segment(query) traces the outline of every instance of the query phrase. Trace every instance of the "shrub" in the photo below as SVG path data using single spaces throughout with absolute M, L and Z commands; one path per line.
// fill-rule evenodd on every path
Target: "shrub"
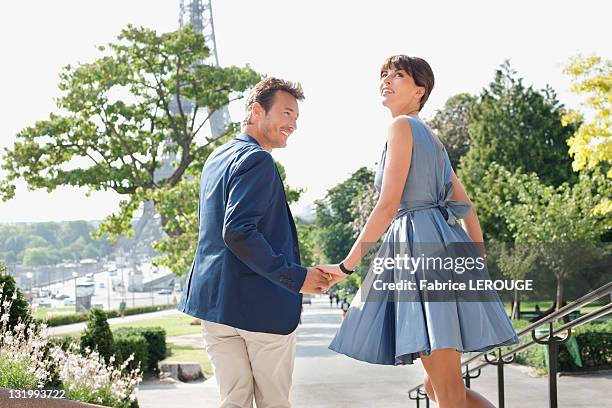
M 600 323 L 590 323 L 580 326 L 572 331 L 572 335 L 575 339 L 578 345 L 582 362 L 582 367 L 577 366 L 574 361 L 565 345 L 559 346 L 558 353 L 558 367 L 559 371 L 576 371 L 593 369 L 612 368 L 612 321 Z M 526 365 L 535 368 L 537 372 L 542 374 L 547 373 L 547 368 L 546 361 L 548 352 L 546 346 L 536 345 L 518 353 L 516 360 L 517 363 Z M 527 320 L 513 320 L 514 326 L 518 331 L 530 324 Z M 524 335 L 521 339 L 521 344 L 525 343 L 531 340 L 531 335 Z M 503 348 L 507 350 L 510 348 Z
M 89 313 L 84 312 L 76 313 L 63 315 L 53 316 L 46 319 L 47 325 L 50 327 L 60 326 L 64 325 L 77 323 L 82 322 L 87 320 L 88 314 Z
M 69 336 L 64 336 L 60 337 L 53 337 L 49 338 L 45 347 L 43 360 L 50 360 L 50 355 L 51 351 L 56 347 L 60 348 L 64 351 L 68 351 L 73 344 L 77 344 L 75 339 Z M 59 377 L 56 366 L 51 364 L 49 367 L 49 378 L 45 381 L 44 387 L 49 388 L 62 389 L 63 385 Z
M 58 347 L 53 348 L 50 356 L 53 363 L 56 367 L 59 378 L 65 389 L 67 398 L 89 403 L 93 403 L 116 408 L 132 408 L 136 405 L 136 389 L 142 378 L 139 370 L 128 371 L 127 367 L 131 361 L 129 357 L 119 368 L 114 367 L 115 360 L 112 356 L 108 364 L 104 361 L 104 357 L 95 351 L 86 351 L 84 355 L 78 353 L 78 345 L 73 344 L 67 352 Z
M 12 303 L 16 296 L 16 291 L 2 303 L 0 310 L 0 387 L 11 388 L 33 388 L 44 385 L 48 376 L 48 362 L 43 358 L 46 340 L 40 333 L 40 329 L 44 330 L 45 326 L 38 327 L 30 321 L 27 325 L 19 321 L 13 328 L 9 325 Z M 4 294 L 2 285 L 0 285 L 0 298 Z
M 0 304 L 5 301 L 11 300 L 11 305 L 9 313 L 8 328 L 12 329 L 20 322 L 27 324 L 32 320 L 29 308 L 28 301 L 24 298 L 22 293 L 16 286 L 14 277 L 6 272 L 6 266 L 2 263 L 0 263 L 0 284 L 3 288 L 2 294 L 0 297 Z
M 124 313 L 125 316 L 133 315 L 138 314 L 148 313 L 171 309 L 175 309 L 177 305 L 153 305 L 151 306 L 146 306 L 127 308 Z
M 612 321 L 607 322 L 586 324 L 575 329 L 572 334 L 576 338 L 582 362 L 582 367 L 577 366 L 565 346 L 560 347 L 559 354 L 559 371 L 576 371 L 588 368 L 593 369 L 597 369 L 612 368 Z
M 105 312 L 102 309 L 94 308 L 89 311 L 88 325 L 81 335 L 80 345 L 82 350 L 88 350 L 97 351 L 105 360 L 108 363 L 113 351 L 113 336 L 109 326 Z
M 76 313 L 65 315 L 54 316 L 46 320 L 47 326 L 52 327 L 82 322 L 88 320 L 88 312 L 82 312 L 80 313 Z M 154 306 L 148 306 L 129 308 L 126 309 L 124 314 L 125 316 L 139 314 L 147 313 L 176 308 L 176 305 L 158 305 Z M 110 311 L 105 311 L 107 318 L 112 318 L 119 317 L 119 313 L 114 310 Z
M 148 343 L 144 336 L 137 334 L 128 334 L 126 335 L 114 335 L 114 351 L 115 361 L 118 366 L 129 360 L 129 362 L 126 368 L 131 371 L 138 368 L 142 371 L 146 370 L 149 364 L 149 358 Z
M 136 389 L 142 378 L 138 369 L 130 371 L 127 367 L 134 357 L 128 357 L 118 368 L 114 367 L 115 356 L 110 356 L 108 365 L 98 352 L 87 350 L 82 355 L 78 353 L 79 346 L 68 337 L 47 341 L 45 332 L 46 326 L 43 322 L 41 325 L 18 323 L 12 330 L 8 327 L 11 299 L 3 303 L 0 321 L 0 387 L 26 389 L 47 386 L 61 387 L 66 393 L 67 398 L 87 402 L 95 403 L 118 408 L 137 408 Z M 143 336 L 141 342 L 143 348 L 146 343 Z M 0 285 L 0 296 L 3 293 Z
M 4 353 L 0 355 L 0 387 L 6 388 L 27 389 L 35 389 L 38 383 L 36 376 L 32 368 L 36 366 L 28 357 L 20 356 L 21 357 L 10 356 Z
M 150 372 L 157 372 L 158 368 L 158 362 L 165 359 L 167 353 L 166 344 L 166 333 L 164 329 L 160 327 L 123 327 L 113 331 L 113 333 L 115 340 L 121 337 L 128 336 L 141 336 L 146 340 L 147 346 L 147 364 L 143 364 L 143 370 Z

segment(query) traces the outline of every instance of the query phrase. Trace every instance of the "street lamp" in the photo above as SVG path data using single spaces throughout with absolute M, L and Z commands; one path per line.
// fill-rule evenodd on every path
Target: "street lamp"
M 29 271 L 26 274 L 27 279 L 28 277 L 29 283 L 29 295 L 30 303 L 33 304 L 32 291 L 32 285 L 33 273 Z
M 75 306 L 74 304 L 75 310 L 76 313 L 77 311 L 77 306 L 76 302 L 77 298 L 77 284 L 78 272 L 74 271 L 73 270 L 72 275 L 74 279 L 74 298 Z

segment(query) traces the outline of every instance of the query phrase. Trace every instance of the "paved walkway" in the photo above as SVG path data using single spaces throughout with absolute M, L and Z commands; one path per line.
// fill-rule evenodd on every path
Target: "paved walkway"
M 330 309 L 327 299 L 317 297 L 311 306 L 304 305 L 303 323 L 298 330 L 298 342 L 294 375 L 294 384 L 291 397 L 294 408 L 344 407 L 375 408 L 416 407 L 415 402 L 408 400 L 407 390 L 422 381 L 422 367 L 419 360 L 412 366 L 393 367 L 373 365 L 357 361 L 326 349 L 341 322 L 340 312 L 337 308 Z M 165 384 L 158 381 L 148 382 L 141 385 L 138 395 L 140 408 L 185 407 L 212 408 L 218 407 L 219 401 L 214 377 L 202 383 L 188 384 L 179 383 Z M 558 381 L 559 395 L 559 408 L 610 407 L 610 391 L 612 387 L 612 371 L 593 375 L 560 376 Z M 547 408 L 547 377 L 532 378 L 522 366 L 509 365 L 505 371 L 506 383 L 506 408 Z M 483 369 L 480 378 L 473 380 L 472 387 L 497 405 L 497 379 L 494 366 Z M 201 347 L 200 335 L 181 336 L 182 343 Z M 176 342 L 178 338 L 173 338 L 171 342 Z

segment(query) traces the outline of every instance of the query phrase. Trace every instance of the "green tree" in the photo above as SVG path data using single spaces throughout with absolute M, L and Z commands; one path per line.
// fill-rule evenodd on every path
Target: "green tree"
M 71 256 L 70 260 L 77 261 L 86 257 L 84 255 L 86 249 L 87 243 L 83 237 L 79 237 L 76 241 L 72 242 L 67 248 Z
M 17 257 L 14 251 L 8 251 L 0 253 L 0 261 L 2 260 L 8 264 L 12 264 L 17 262 Z
M 25 249 L 45 247 L 48 247 L 49 243 L 43 238 L 39 236 L 28 234 L 30 235 L 26 235 L 25 241 L 26 241 Z
M 29 228 L 34 236 L 36 235 L 42 238 L 51 246 L 58 248 L 62 245 L 59 240 L 59 232 L 61 227 L 59 223 L 53 222 L 43 222 L 37 223 L 29 224 Z
M 284 184 L 284 188 L 287 201 L 290 204 L 297 202 L 301 196 L 301 194 L 306 190 L 303 188 L 296 188 L 289 186 L 286 182 L 286 171 L 284 167 L 280 162 L 276 162 L 277 167 L 281 178 Z
M 100 255 L 99 251 L 97 250 L 95 246 L 91 244 L 86 244 L 83 251 L 81 254 L 81 259 L 88 258 L 95 259 L 99 257 Z
M 585 122 L 581 114 L 575 111 L 570 112 L 563 117 L 564 124 L 578 123 L 579 127 L 568 141 L 570 147 L 569 152 L 574 160 L 572 164 L 574 170 L 591 169 L 601 166 L 608 178 L 612 180 L 612 136 L 611 132 L 612 124 L 611 116 L 612 108 L 612 59 L 605 60 L 595 55 L 588 57 L 577 55 L 570 60 L 563 72 L 571 77 L 572 83 L 571 90 L 577 94 L 586 96 L 585 104 L 594 114 L 591 120 Z M 605 196 L 595 210 L 604 213 L 612 213 L 612 200 Z
M 357 235 L 351 224 L 356 216 L 350 212 L 354 203 L 353 200 L 357 197 L 374 182 L 374 172 L 362 166 L 346 180 L 332 188 L 328 191 L 324 199 L 315 202 L 315 224 L 317 231 L 317 240 L 321 248 L 325 262 L 340 262 L 348 253 Z
M 469 132 L 471 114 L 476 103 L 477 97 L 468 93 L 463 93 L 451 97 L 446 101 L 444 107 L 436 112 L 434 116 L 428 123 L 429 125 L 439 137 L 443 143 L 448 153 L 453 168 L 456 169 L 460 160 L 469 150 L 471 144 L 471 140 Z
M 349 208 L 349 213 L 352 218 L 352 220 L 349 225 L 356 237 L 365 225 L 378 200 L 379 195 L 373 183 L 369 183 L 364 185 L 362 189 L 354 197 Z
M 110 253 L 111 247 L 105 237 L 95 240 L 89 234 L 96 230 L 93 225 L 84 221 L 71 221 L 60 223 L 50 222 L 8 225 L 0 226 L 0 258 L 9 263 L 24 262 L 30 265 L 37 265 L 52 264 L 64 259 L 76 261 L 85 258 L 95 258 L 102 257 Z
M 216 110 L 243 96 L 244 91 L 259 81 L 260 76 L 248 67 L 218 67 L 201 63 L 209 54 L 202 35 L 189 27 L 174 32 L 158 34 L 153 30 L 130 26 L 119 34 L 116 42 L 98 48 L 102 56 L 90 63 L 65 67 L 60 75 L 59 87 L 63 94 L 55 101 L 62 114 L 54 113 L 19 132 L 14 147 L 5 150 L 2 167 L 7 173 L 6 179 L 0 181 L 0 193 L 5 201 L 15 194 L 14 180 L 22 177 L 30 188 L 51 191 L 60 186 L 86 187 L 89 191 L 110 190 L 123 196 L 119 211 L 104 219 L 98 231 L 98 237 L 108 232 L 110 240 L 130 232 L 132 216 L 142 202 L 152 199 L 157 206 L 165 204 L 155 200 L 173 193 L 190 168 L 196 169 L 190 174 L 197 174 L 212 149 L 236 132 L 237 124 L 231 124 L 220 138 L 207 137 L 202 130 Z M 156 181 L 154 174 L 166 154 L 177 157 L 170 177 Z M 164 231 L 173 238 L 185 232 L 167 217 L 167 211 L 159 211 Z M 90 165 L 77 167 L 70 164 L 84 161 Z M 160 189 L 164 194 L 154 194 Z
M 4 302 L 12 302 L 9 311 L 9 319 L 7 323 L 7 328 L 11 330 L 20 322 L 27 324 L 31 321 L 31 316 L 29 306 L 27 301 L 16 284 L 13 276 L 8 273 L 6 265 L 0 262 L 0 294 L 0 314 L 3 314 L 5 309 Z
M 313 266 L 321 263 L 321 257 L 319 249 L 316 242 L 316 232 L 314 224 L 303 223 L 298 219 L 296 223 L 296 226 L 298 234 L 298 240 L 300 251 L 301 264 L 307 266 Z
M 103 310 L 96 308 L 92 308 L 89 312 L 87 325 L 80 338 L 80 346 L 83 351 L 86 347 L 93 351 L 97 351 L 105 360 L 108 364 L 110 358 L 113 354 L 114 343 L 113 336 L 108 323 L 106 314 Z
M 495 162 L 491 162 L 478 183 L 466 188 L 471 200 L 475 205 L 484 236 L 486 241 L 513 242 L 513 234 L 508 225 L 507 212 L 510 207 L 518 202 L 519 191 L 522 184 L 528 182 L 538 175 L 532 174 L 525 174 L 521 168 L 517 169 L 513 172 Z M 458 175 L 461 179 L 463 174 Z
M 69 221 L 61 224 L 59 232 L 59 240 L 65 245 L 73 243 L 81 238 L 88 241 L 94 241 L 90 238 L 90 234 L 95 230 L 93 226 L 86 221 Z
M 566 112 L 556 98 L 555 92 L 549 87 L 542 90 L 535 90 L 532 86 L 526 87 L 506 61 L 496 72 L 494 79 L 487 88 L 483 90 L 472 112 L 469 131 L 471 136 L 472 146 L 466 155 L 461 158 L 458 174 L 478 212 L 483 231 L 487 239 L 508 240 L 510 234 L 503 220 L 504 207 L 500 207 L 495 203 L 491 203 L 491 191 L 505 188 L 498 185 L 506 181 L 497 179 L 495 172 L 489 173 L 492 163 L 496 163 L 512 173 L 520 168 L 523 174 L 535 173 L 544 184 L 557 186 L 566 181 L 575 182 L 566 142 L 574 131 L 576 125 L 564 126 L 560 118 Z M 502 200 L 506 202 L 510 195 L 503 195 Z M 511 199 L 506 205 L 513 204 Z
M 7 236 L 4 242 L 3 247 L 6 251 L 11 251 L 16 254 L 21 254 L 26 247 L 27 241 L 25 235 L 16 235 L 11 232 L 9 236 Z
M 45 247 L 37 247 L 35 248 L 29 248 L 25 250 L 23 257 L 23 262 L 25 266 L 34 266 L 53 265 L 59 263 L 61 260 L 58 253 L 53 248 Z
M 503 275 L 511 278 L 515 280 L 520 280 L 525 279 L 527 275 L 531 270 L 537 261 L 539 253 L 533 249 L 532 245 L 524 243 L 501 242 L 499 243 L 494 243 L 496 256 L 496 262 Z M 511 319 L 520 319 L 521 310 L 520 309 L 520 293 L 515 287 L 511 313 Z
M 612 194 L 612 190 L 605 190 L 605 175 L 593 176 L 581 174 L 577 183 L 573 185 L 565 183 L 557 187 L 545 185 L 536 177 L 531 177 L 529 181 L 520 186 L 518 203 L 507 209 L 508 224 L 513 232 L 517 242 L 526 243 L 537 249 L 544 262 L 554 272 L 557 282 L 555 301 L 558 310 L 565 304 L 565 282 L 572 276 L 587 268 L 589 263 L 597 260 L 605 254 L 597 245 L 604 233 L 612 227 L 611 218 L 593 212 L 593 208 L 599 204 L 603 194 Z
M 362 190 L 353 198 L 349 211 L 353 219 L 349 225 L 355 236 L 358 236 L 365 225 L 377 202 L 379 195 L 373 183 L 364 185 Z M 368 271 L 370 266 L 380 247 L 380 239 L 379 242 L 371 248 L 364 256 L 357 269 L 359 275 L 355 274 L 351 275 L 347 280 L 342 282 L 347 282 L 347 288 L 352 289 L 358 288 L 361 284 L 362 278 Z

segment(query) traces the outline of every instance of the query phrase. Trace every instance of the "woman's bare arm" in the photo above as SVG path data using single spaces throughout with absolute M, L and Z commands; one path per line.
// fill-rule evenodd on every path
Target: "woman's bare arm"
M 475 207 L 469 198 L 462 184 L 456 175 L 453 169 L 451 169 L 451 180 L 453 187 L 453 192 L 450 199 L 466 202 L 470 204 L 471 208 L 469 215 L 462 220 L 463 227 L 470 238 L 477 246 L 479 249 L 481 256 L 485 256 L 484 247 L 484 243 L 483 235 L 476 211 Z
M 354 269 L 361 260 L 363 256 L 380 238 L 383 233 L 387 230 L 398 210 L 402 194 L 409 171 L 412 155 L 413 140 L 411 127 L 404 117 L 396 117 L 389 128 L 389 132 L 381 192 L 377 202 L 366 223 L 352 247 L 349 253 L 343 262 L 348 269 Z

